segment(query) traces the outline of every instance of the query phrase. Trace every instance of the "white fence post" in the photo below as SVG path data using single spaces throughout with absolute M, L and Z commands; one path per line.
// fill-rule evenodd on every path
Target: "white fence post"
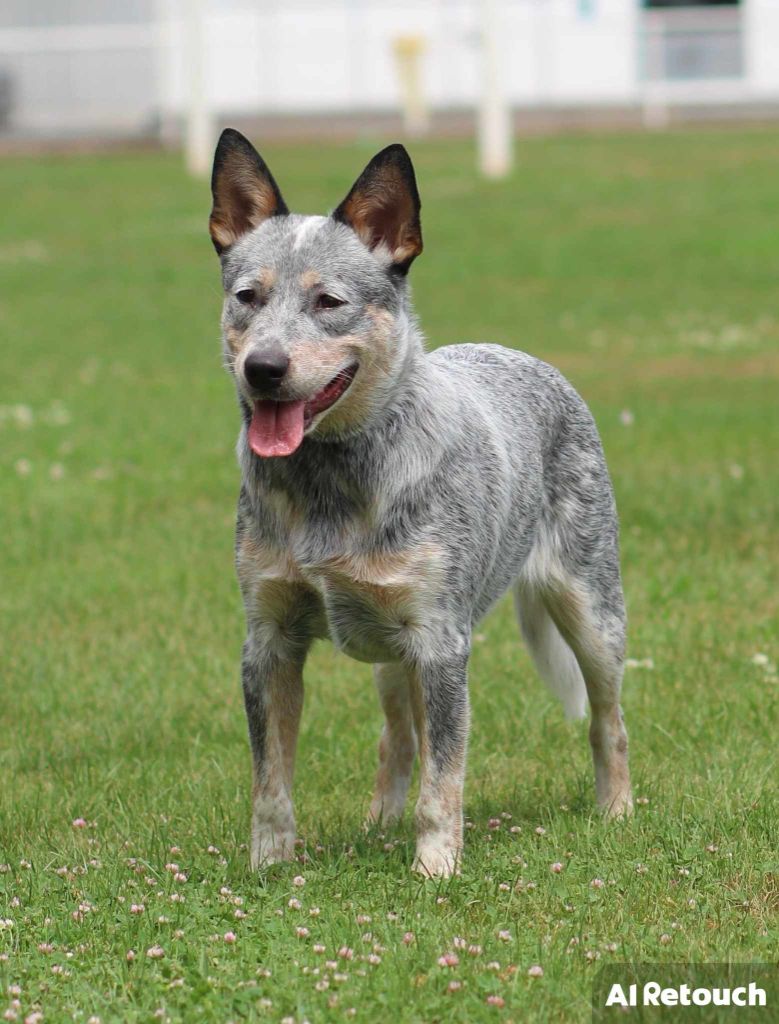
M 505 177 L 511 169 L 513 160 L 511 115 L 503 75 L 501 21 L 499 14 L 499 5 L 503 0 L 480 0 L 481 22 L 481 92 L 478 116 L 478 160 L 480 172 L 487 178 L 498 179 Z
M 184 50 L 188 74 L 188 91 L 186 109 L 185 152 L 187 170 L 195 177 L 204 177 L 208 175 L 211 164 L 214 141 L 214 133 L 207 92 L 206 73 L 206 49 L 204 0 L 187 0 L 182 6 L 183 12 Z

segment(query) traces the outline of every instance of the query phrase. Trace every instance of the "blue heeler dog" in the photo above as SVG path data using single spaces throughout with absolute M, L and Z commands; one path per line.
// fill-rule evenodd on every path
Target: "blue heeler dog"
M 533 357 L 495 345 L 455 345 L 427 354 L 410 305 L 407 272 L 422 248 L 419 199 L 412 165 L 402 145 L 391 145 L 374 157 L 331 216 L 291 215 L 263 159 L 240 133 L 226 129 L 219 141 L 213 170 L 210 232 L 222 266 L 224 357 L 236 385 L 244 421 L 237 448 L 243 477 L 237 516 L 237 567 L 248 623 L 241 670 L 254 766 L 251 860 L 254 867 L 293 857 L 295 834 L 292 787 L 306 655 L 314 638 L 328 636 L 342 652 L 372 665 L 385 718 L 370 818 L 385 823 L 401 816 L 417 751 L 421 764 L 415 868 L 426 875 L 449 875 L 458 868 L 463 842 L 463 791 L 469 718 L 467 671 L 473 625 L 512 587 L 521 627 L 538 669 L 573 717 L 583 715 L 588 697 L 598 804 L 611 816 L 631 810 L 626 735 L 619 702 L 626 636 L 615 505 L 596 426 L 582 399 L 556 370 Z

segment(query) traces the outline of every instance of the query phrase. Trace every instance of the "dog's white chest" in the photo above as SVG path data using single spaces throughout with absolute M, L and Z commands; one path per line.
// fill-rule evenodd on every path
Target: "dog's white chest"
M 396 552 L 366 555 L 353 554 L 336 556 L 311 564 L 298 564 L 301 577 L 321 596 L 329 636 L 337 647 L 355 659 L 368 662 L 393 661 L 400 657 L 409 634 L 423 632 L 433 618 L 442 575 L 442 552 L 434 544 L 421 544 L 416 547 Z
M 319 610 L 310 626 L 318 636 L 329 637 L 337 648 L 360 661 L 377 662 L 398 660 L 413 641 L 422 642 L 427 629 L 435 622 L 444 576 L 444 550 L 432 542 L 422 542 L 400 550 L 363 552 L 344 549 L 312 552 L 301 535 L 299 546 L 293 542 L 284 550 L 262 546 L 247 534 L 238 545 L 238 573 L 246 604 L 252 616 L 278 628 L 280 635 L 294 631 L 301 614 L 310 616 L 312 596 Z
M 337 556 L 312 565 L 299 565 L 302 577 L 319 594 L 327 620 L 328 634 L 338 648 L 361 662 L 391 662 L 400 656 L 405 634 L 425 628 L 433 604 L 431 590 L 434 581 L 437 556 L 428 548 L 423 551 L 419 549 L 386 555 L 361 556 L 357 555 Z

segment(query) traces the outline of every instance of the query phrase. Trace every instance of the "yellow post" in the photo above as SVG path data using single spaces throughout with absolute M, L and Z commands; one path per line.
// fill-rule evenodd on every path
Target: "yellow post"
M 425 39 L 418 35 L 403 35 L 395 38 L 393 45 L 399 76 L 404 129 L 409 135 L 425 135 L 429 129 L 429 112 L 424 93 L 421 76 L 422 56 L 425 49 Z

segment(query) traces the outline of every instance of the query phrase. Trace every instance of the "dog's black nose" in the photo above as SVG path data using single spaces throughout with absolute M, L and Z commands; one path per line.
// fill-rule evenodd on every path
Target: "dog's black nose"
M 244 363 L 244 374 L 249 385 L 260 392 L 277 388 L 283 379 L 288 369 L 290 361 L 288 356 L 280 349 L 275 348 L 252 352 L 248 355 Z

